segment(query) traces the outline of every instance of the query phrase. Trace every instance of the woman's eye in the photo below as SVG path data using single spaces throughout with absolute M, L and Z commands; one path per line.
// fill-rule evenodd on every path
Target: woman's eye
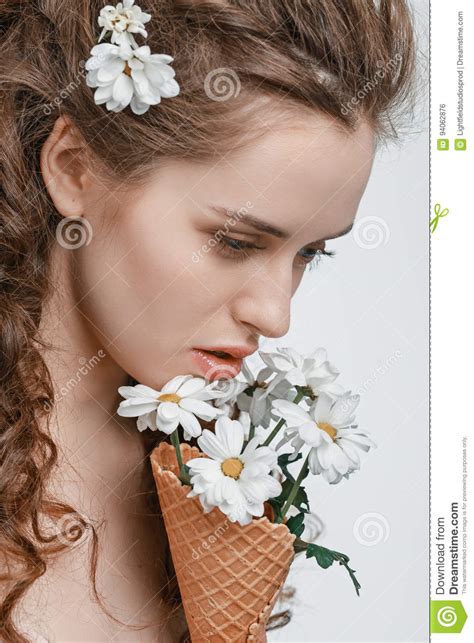
M 246 259 L 254 251 L 264 250 L 265 248 L 252 243 L 226 236 L 220 236 L 218 240 L 218 248 L 221 255 L 225 257 L 242 261 Z M 311 269 L 315 268 L 322 256 L 334 256 L 336 252 L 318 248 L 304 248 L 297 255 L 303 259 L 303 264 Z
M 222 256 L 239 260 L 245 260 L 248 255 L 253 251 L 257 250 L 261 250 L 265 249 L 252 243 L 230 237 L 220 236 L 218 247 Z
M 332 257 L 337 253 L 334 251 L 330 251 L 323 249 L 305 248 L 300 251 L 299 256 L 303 258 L 303 262 L 311 270 L 316 267 L 323 256 L 327 256 Z

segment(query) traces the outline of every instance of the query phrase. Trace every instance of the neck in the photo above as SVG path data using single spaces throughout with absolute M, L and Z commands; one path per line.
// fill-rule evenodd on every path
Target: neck
M 82 311 L 74 291 L 72 263 L 73 252 L 56 245 L 53 257 L 52 278 L 55 288 L 44 308 L 39 332 L 41 340 L 47 343 L 48 348 L 43 349 L 43 355 L 51 375 L 55 392 L 56 402 L 51 417 L 50 432 L 59 449 L 59 470 L 64 474 L 61 479 L 75 479 L 75 485 L 84 497 L 84 490 L 103 501 L 120 500 L 137 490 L 136 486 L 146 462 L 142 435 L 137 431 L 135 418 L 122 418 L 116 415 L 116 410 L 121 398 L 117 390 L 119 386 L 128 384 L 129 376 L 115 361 L 94 333 L 94 327 Z M 67 489 L 61 485 L 61 495 Z M 73 484 L 68 490 L 72 494 Z

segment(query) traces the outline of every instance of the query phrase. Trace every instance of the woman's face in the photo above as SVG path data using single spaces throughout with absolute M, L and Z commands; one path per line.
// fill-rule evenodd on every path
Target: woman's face
M 237 374 L 241 357 L 257 350 L 259 336 L 277 338 L 287 333 L 290 321 L 290 302 L 311 259 L 323 252 L 326 240 L 349 232 L 370 173 L 374 150 L 372 130 L 364 123 L 354 135 L 340 132 L 323 117 L 316 117 L 298 129 L 271 131 L 250 146 L 217 159 L 201 163 L 178 161 L 161 166 L 139 190 L 124 187 L 111 193 L 100 181 L 91 176 L 82 212 L 90 225 L 92 241 L 75 250 L 75 295 L 79 309 L 102 346 L 124 370 L 140 382 L 158 388 L 177 374 L 192 374 L 216 378 Z M 234 358 L 219 359 L 196 349 L 234 350 Z

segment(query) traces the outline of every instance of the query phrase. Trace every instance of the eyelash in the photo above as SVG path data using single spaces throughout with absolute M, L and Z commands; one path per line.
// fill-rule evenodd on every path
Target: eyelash
M 247 251 L 254 251 L 263 250 L 263 248 L 254 244 L 228 237 L 222 236 L 219 239 L 218 249 L 222 256 L 239 261 L 244 261 L 247 255 Z M 329 251 L 321 249 L 317 249 L 314 256 L 311 260 L 306 262 L 306 266 L 311 270 L 316 268 L 323 255 L 331 257 L 335 255 L 336 251 Z M 234 248 L 229 244 L 238 244 L 239 248 Z M 310 251 L 313 249 L 309 249 L 306 251 Z

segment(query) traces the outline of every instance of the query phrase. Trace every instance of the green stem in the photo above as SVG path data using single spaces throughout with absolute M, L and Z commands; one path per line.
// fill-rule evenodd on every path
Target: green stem
M 183 464 L 179 441 L 178 431 L 177 429 L 172 433 L 171 434 L 171 441 L 175 447 L 178 464 L 180 474 L 184 473 L 183 472 L 184 465 Z
M 281 418 L 275 427 L 265 441 L 264 441 L 262 446 L 268 446 L 272 441 L 286 421 L 284 418 Z M 304 397 L 304 393 L 298 391 L 294 399 L 293 398 L 293 403 L 297 404 Z
M 255 433 L 255 427 L 253 423 L 250 424 L 250 425 L 248 441 L 249 441 L 254 437 Z
M 283 522 L 285 516 L 291 506 L 294 499 L 297 493 L 303 479 L 306 476 L 308 468 L 308 463 L 310 452 L 309 452 L 296 479 L 288 497 L 281 511 L 281 514 L 279 522 Z

